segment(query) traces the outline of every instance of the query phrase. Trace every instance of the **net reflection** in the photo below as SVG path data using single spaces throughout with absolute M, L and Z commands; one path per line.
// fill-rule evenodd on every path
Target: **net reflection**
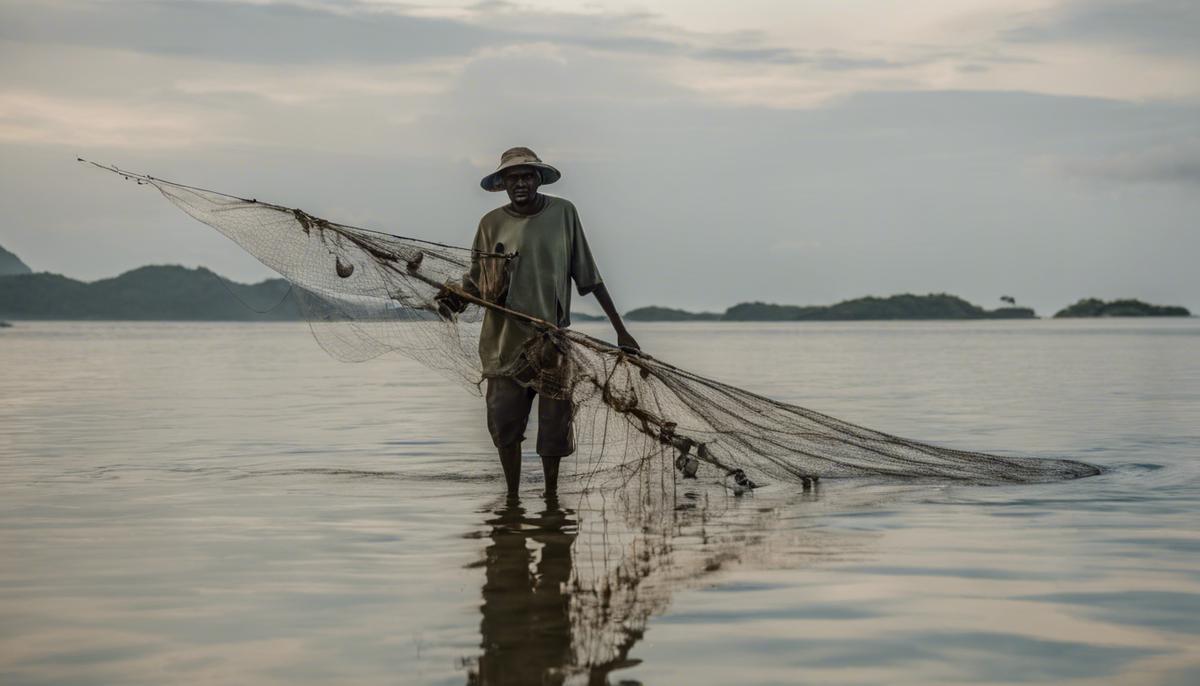
M 481 566 L 485 569 L 481 610 L 481 656 L 469 661 L 468 685 L 547 684 L 611 685 L 611 673 L 640 663 L 630 653 L 644 635 L 650 618 L 667 610 L 672 593 L 748 556 L 768 565 L 773 545 L 767 545 L 778 510 L 754 499 L 726 497 L 723 492 L 683 491 L 674 483 L 635 477 L 619 491 L 604 490 L 562 499 L 546 498 L 509 499 L 485 517 L 487 544 Z M 803 497 L 816 500 L 816 492 Z

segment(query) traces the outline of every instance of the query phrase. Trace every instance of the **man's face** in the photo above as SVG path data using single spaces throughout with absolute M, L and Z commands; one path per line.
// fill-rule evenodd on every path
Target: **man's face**
M 534 197 L 541 183 L 540 173 L 535 168 L 528 166 L 517 166 L 505 171 L 502 177 L 505 189 L 512 203 L 519 206 L 528 204 Z

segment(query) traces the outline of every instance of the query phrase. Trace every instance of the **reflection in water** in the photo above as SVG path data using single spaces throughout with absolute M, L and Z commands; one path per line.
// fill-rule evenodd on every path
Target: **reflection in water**
M 672 592 L 747 556 L 758 557 L 773 546 L 762 545 L 771 534 L 776 509 L 748 499 L 708 498 L 701 492 L 676 493 L 675 484 L 636 479 L 623 492 L 584 495 L 572 510 L 551 496 L 543 500 L 509 498 L 485 520 L 490 540 L 484 554 L 485 580 L 482 590 L 481 654 L 468 674 L 468 685 L 541 684 L 608 684 L 611 672 L 641 663 L 629 655 L 644 634 L 649 618 L 666 611 Z M 803 497 L 812 501 L 819 496 L 811 492 Z
M 529 516 L 518 498 L 513 497 L 487 523 L 492 527 L 491 543 L 486 550 L 486 580 L 484 584 L 481 629 L 484 653 L 467 682 L 473 684 L 562 684 L 565 669 L 571 664 L 571 626 L 567 588 L 572 572 L 572 546 L 577 534 L 573 512 L 561 508 L 555 498 L 547 498 L 541 512 Z

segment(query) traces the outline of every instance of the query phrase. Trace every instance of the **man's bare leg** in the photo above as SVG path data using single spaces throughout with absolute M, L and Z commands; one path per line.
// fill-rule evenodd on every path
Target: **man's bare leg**
M 510 446 L 499 448 L 499 457 L 504 473 L 507 485 L 508 493 L 515 496 L 519 492 L 521 463 L 521 445 L 519 442 Z
M 542 462 L 544 475 L 546 495 L 556 493 L 557 489 L 560 462 L 562 457 L 548 457 L 542 456 Z

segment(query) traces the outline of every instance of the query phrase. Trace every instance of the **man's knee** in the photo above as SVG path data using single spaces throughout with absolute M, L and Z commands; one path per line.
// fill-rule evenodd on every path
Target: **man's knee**
M 487 380 L 486 402 L 487 412 L 487 425 L 494 444 L 497 448 L 504 449 L 520 444 L 523 440 L 532 403 L 532 392 L 527 388 L 506 377 L 492 377 Z
M 561 458 L 572 454 L 575 450 L 573 419 L 573 406 L 569 400 L 553 399 L 542 396 L 539 400 L 539 421 L 537 447 L 538 454 L 544 458 Z

